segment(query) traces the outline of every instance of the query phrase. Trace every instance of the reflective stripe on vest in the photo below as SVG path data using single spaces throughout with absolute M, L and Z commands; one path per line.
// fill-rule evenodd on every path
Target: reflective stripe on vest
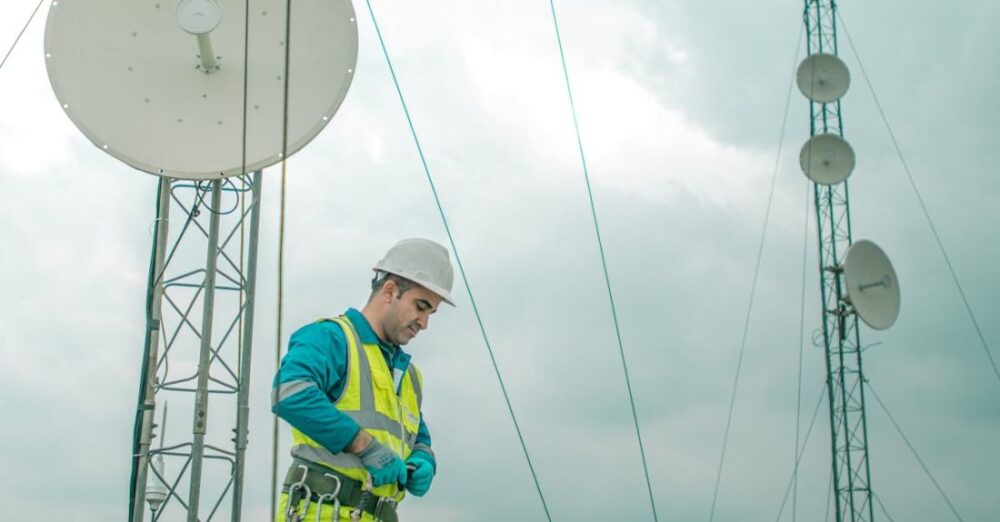
M 413 452 L 420 423 L 420 406 L 422 402 L 422 383 L 419 371 L 411 364 L 405 373 L 397 395 L 393 385 L 393 378 L 378 344 L 364 344 L 348 317 L 341 316 L 327 320 L 337 323 L 343 330 L 348 341 L 346 382 L 341 396 L 332 404 L 340 411 L 349 416 L 365 431 L 404 460 Z M 293 456 L 332 468 L 363 483 L 368 479 L 368 473 L 356 455 L 349 453 L 333 453 L 293 427 Z M 388 484 L 373 489 L 375 495 L 393 497 L 400 501 L 404 493 L 394 484 Z

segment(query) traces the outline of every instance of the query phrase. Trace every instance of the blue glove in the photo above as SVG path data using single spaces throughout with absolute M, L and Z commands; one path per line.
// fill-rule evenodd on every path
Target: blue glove
M 406 484 L 406 489 L 415 496 L 420 497 L 426 494 L 430 486 L 435 473 L 435 466 L 432 457 L 425 452 L 419 450 L 412 453 L 406 462 L 408 466 L 414 467 Z
M 405 486 L 407 479 L 407 472 L 406 467 L 400 458 L 394 453 L 376 440 L 372 440 L 368 447 L 357 455 L 371 475 L 373 487 L 396 483 Z

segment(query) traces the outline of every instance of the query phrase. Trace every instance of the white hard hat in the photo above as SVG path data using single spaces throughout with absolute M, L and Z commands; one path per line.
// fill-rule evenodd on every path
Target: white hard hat
M 451 296 L 454 274 L 447 249 L 434 241 L 420 238 L 413 238 L 400 241 L 390 248 L 373 269 L 377 272 L 383 272 L 396 275 L 414 282 L 426 288 L 439 296 L 450 305 L 455 306 Z

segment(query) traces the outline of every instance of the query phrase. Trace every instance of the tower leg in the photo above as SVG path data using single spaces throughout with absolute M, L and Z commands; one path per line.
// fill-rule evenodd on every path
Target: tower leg
M 253 176 L 252 189 L 254 204 L 251 212 L 250 233 L 251 240 L 248 250 L 247 289 L 246 305 L 242 339 L 244 344 L 241 352 L 240 369 L 240 383 L 237 402 L 237 424 L 234 441 L 236 450 L 233 499 L 233 522 L 240 522 L 242 513 L 242 502 L 245 467 L 245 455 L 248 442 L 248 430 L 249 410 L 248 401 L 251 370 L 252 336 L 253 332 L 258 248 L 258 241 L 260 222 L 260 212 L 261 176 L 259 172 Z
M 200 506 L 201 484 L 205 445 L 205 437 L 208 421 L 208 384 L 210 357 L 213 347 L 212 333 L 216 290 L 217 264 L 219 253 L 219 235 L 221 200 L 221 181 L 215 179 L 212 183 L 212 191 L 206 263 L 203 287 L 204 293 L 202 324 L 200 336 L 201 341 L 195 397 L 195 407 L 192 432 L 193 439 L 191 453 L 190 488 L 188 507 L 188 522 L 199 522 L 198 511 Z
M 164 178 L 160 180 L 155 244 L 148 290 L 146 347 L 141 384 L 143 396 L 137 416 L 136 470 L 131 489 L 130 521 L 143 522 L 145 511 L 157 503 L 148 486 L 160 486 L 167 496 L 153 517 L 183 518 L 190 522 L 220 517 L 219 508 L 231 507 L 231 520 L 241 520 L 242 499 L 249 412 L 248 404 L 260 215 L 261 172 L 257 171 L 247 176 L 199 183 Z M 175 435 L 156 433 L 155 410 L 169 398 L 193 406 L 191 431 Z M 235 425 L 219 426 L 221 415 L 209 426 L 209 405 L 228 398 L 236 403 Z M 219 468 L 206 468 L 207 462 L 228 463 L 228 476 L 218 475 Z M 250 222 L 247 254 L 243 252 L 242 242 L 247 218 Z M 240 208 L 241 196 L 251 195 L 249 208 Z M 151 465 L 154 459 L 165 460 L 162 471 Z M 232 447 L 217 442 L 228 432 Z M 172 232 L 168 226 L 171 209 L 176 216 Z M 155 436 L 161 437 L 158 449 L 152 446 Z M 188 367 L 192 373 L 178 377 Z M 239 256 L 233 252 L 239 243 Z
M 154 248 L 147 290 L 147 314 L 145 347 L 147 356 L 143 363 L 145 369 L 142 373 L 144 379 L 140 385 L 144 395 L 137 415 L 141 420 L 138 453 L 132 457 L 139 460 L 136 466 L 136 478 L 132 485 L 134 502 L 131 507 L 131 521 L 142 522 L 145 510 L 145 497 L 149 460 L 149 455 L 155 412 L 154 389 L 153 384 L 159 349 L 163 284 L 162 278 L 169 228 L 170 192 L 171 181 L 167 178 L 159 178 Z

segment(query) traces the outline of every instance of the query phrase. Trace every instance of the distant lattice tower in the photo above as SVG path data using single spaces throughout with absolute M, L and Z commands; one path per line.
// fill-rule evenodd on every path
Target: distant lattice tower
M 850 72 L 838 57 L 837 34 L 837 5 L 835 0 L 805 0 L 804 18 L 808 55 L 798 69 L 797 84 L 810 103 L 810 138 L 800 152 L 801 168 L 813 183 L 818 232 L 822 307 L 822 330 L 826 359 L 832 450 L 832 479 L 837 521 L 872 521 L 873 512 L 865 397 L 866 378 L 863 372 L 859 317 L 874 329 L 886 329 L 894 323 L 899 311 L 899 287 L 892 265 L 880 248 L 870 241 L 853 241 L 847 179 L 855 167 L 855 154 L 844 138 L 842 99 L 850 84 Z

